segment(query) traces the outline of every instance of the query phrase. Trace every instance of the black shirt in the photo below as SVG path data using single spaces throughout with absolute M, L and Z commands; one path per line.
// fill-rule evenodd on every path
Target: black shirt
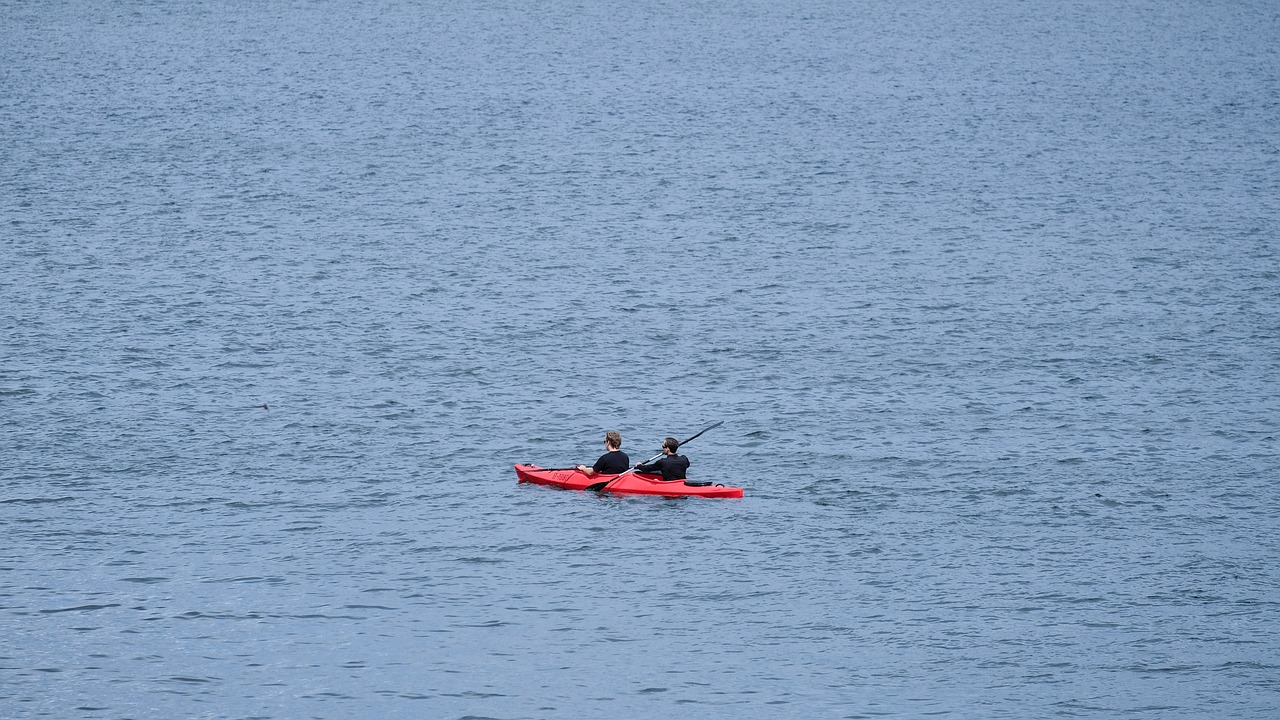
M 688 458 L 682 455 L 675 454 L 665 456 L 652 463 L 638 465 L 637 470 L 644 473 L 660 472 L 665 480 L 680 480 L 686 478 L 686 472 L 690 464 Z
M 623 452 L 619 450 L 614 450 L 602 455 L 594 464 L 593 469 L 595 472 L 603 474 L 618 474 L 627 470 L 630 466 L 629 457 Z

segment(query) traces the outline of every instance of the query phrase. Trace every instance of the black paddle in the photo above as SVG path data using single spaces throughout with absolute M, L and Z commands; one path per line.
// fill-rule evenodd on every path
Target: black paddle
M 634 466 L 606 481 L 598 482 L 587 486 L 584 490 L 593 491 L 602 491 L 606 486 L 627 474 L 636 470 Z M 722 425 L 724 421 L 720 421 L 708 427 L 691 437 L 679 443 L 680 448 L 708 431 Z M 661 453 L 640 464 L 649 464 L 661 458 L 666 453 Z

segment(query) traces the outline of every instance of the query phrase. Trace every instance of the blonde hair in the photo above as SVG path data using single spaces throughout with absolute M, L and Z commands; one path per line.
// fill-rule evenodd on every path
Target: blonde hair
M 608 430 L 605 437 L 606 442 L 616 449 L 620 449 L 621 447 L 622 440 L 619 432 L 615 430 Z

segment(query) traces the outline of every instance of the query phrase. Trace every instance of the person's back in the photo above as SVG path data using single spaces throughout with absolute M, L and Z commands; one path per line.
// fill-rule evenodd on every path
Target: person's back
M 610 451 L 603 455 L 597 460 L 592 468 L 596 474 L 618 474 L 626 471 L 630 466 L 629 456 L 625 453 L 616 449 Z
M 629 456 L 620 450 L 621 442 L 621 436 L 617 431 L 611 430 L 606 433 L 605 441 L 606 453 L 598 458 L 593 467 L 589 468 L 583 465 L 578 465 L 577 469 L 591 477 L 601 474 L 609 474 L 614 475 L 622 473 L 629 469 L 630 465 Z
M 651 465 L 654 470 L 647 470 L 643 472 L 651 472 L 655 471 L 659 473 L 663 476 L 663 480 L 681 480 L 686 479 L 688 467 L 690 463 L 686 456 L 677 454 L 672 454 L 663 457 Z
M 652 463 L 641 463 L 636 466 L 638 471 L 644 473 L 660 473 L 665 481 L 686 479 L 687 471 L 690 463 L 687 457 L 675 453 L 679 446 L 679 442 L 673 438 L 669 437 L 664 440 L 663 447 L 664 456 Z

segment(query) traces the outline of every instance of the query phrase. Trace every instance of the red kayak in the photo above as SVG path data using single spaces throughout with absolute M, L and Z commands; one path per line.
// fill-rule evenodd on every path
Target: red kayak
M 687 485 L 684 480 L 663 481 L 661 476 L 631 472 L 616 476 L 604 475 L 589 476 L 575 469 L 546 469 L 533 465 L 516 464 L 515 468 L 519 482 L 576 490 L 586 490 L 588 486 L 607 483 L 600 491 L 621 494 L 650 495 L 669 497 L 742 498 L 744 493 L 742 488 L 719 485 Z

